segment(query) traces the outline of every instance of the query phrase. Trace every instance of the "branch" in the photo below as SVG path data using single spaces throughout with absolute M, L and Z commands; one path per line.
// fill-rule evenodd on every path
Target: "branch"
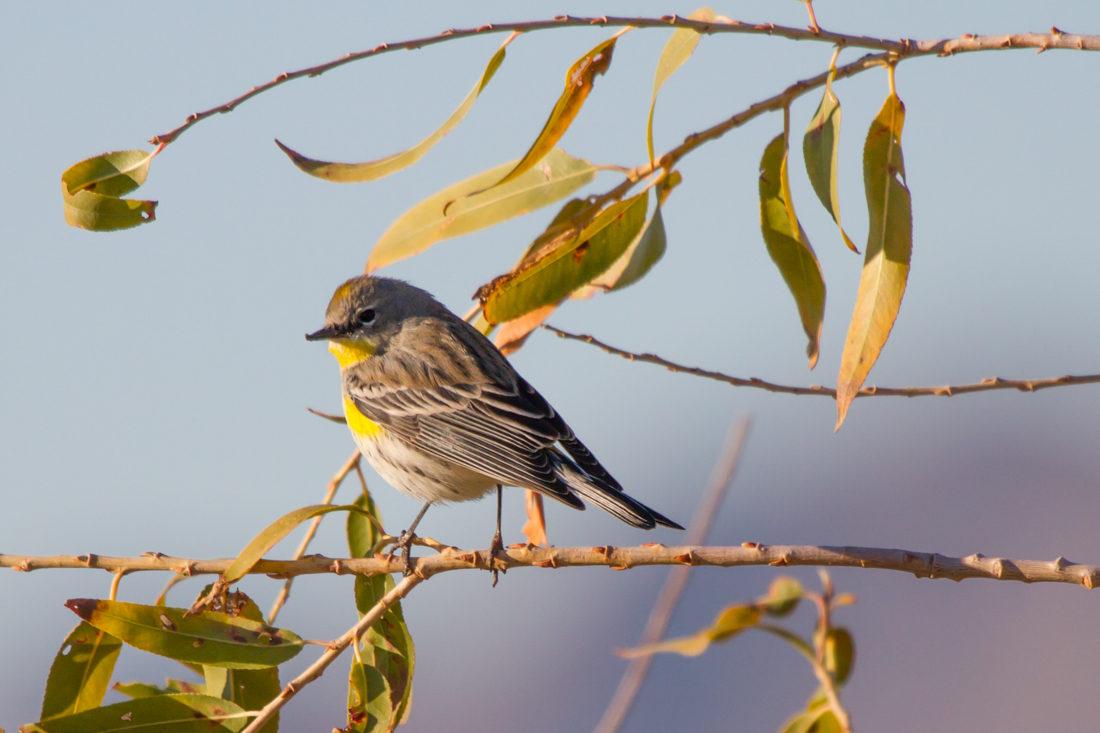
M 406 577 L 373 606 L 353 627 L 338 639 L 330 643 L 324 654 L 300 675 L 286 685 L 282 692 L 264 707 L 253 721 L 241 733 L 256 733 L 295 695 L 306 685 L 320 677 L 328 666 L 352 643 L 368 630 L 383 614 L 387 609 L 407 595 L 423 578 L 413 575 Z
M 317 76 L 349 63 L 391 51 L 416 49 L 456 39 L 502 32 L 527 32 L 567 27 L 603 26 L 645 28 L 689 28 L 705 34 L 732 33 L 772 35 L 789 39 L 823 42 L 833 45 L 876 49 L 896 57 L 910 57 L 934 54 L 944 56 L 967 52 L 1024 48 L 1049 49 L 1100 50 L 1100 36 L 1067 34 L 1055 28 L 1048 34 L 1027 33 L 1011 35 L 985 36 L 964 35 L 958 38 L 920 41 L 880 39 L 829 32 L 821 29 L 807 29 L 734 21 L 713 23 L 691 20 L 673 15 L 659 18 L 595 17 L 560 16 L 549 20 L 484 25 L 476 28 L 446 30 L 436 35 L 394 43 L 384 43 L 372 49 L 351 53 L 332 61 L 282 74 L 221 105 L 191 115 L 179 126 L 150 140 L 153 145 L 169 145 L 194 124 L 213 115 L 227 113 L 251 98 L 294 79 Z
M 741 378 L 714 371 L 681 365 L 650 353 L 634 353 L 611 346 L 589 335 L 571 333 L 543 323 L 541 327 L 565 339 L 580 341 L 596 346 L 608 353 L 633 361 L 639 361 L 663 366 L 670 371 L 690 374 L 740 387 L 753 387 L 771 392 L 798 395 L 817 395 L 836 399 L 836 390 L 816 385 L 801 387 L 780 385 L 755 378 Z M 951 386 L 890 388 L 873 386 L 861 388 L 856 397 L 889 396 L 919 397 L 924 396 L 941 396 L 946 397 L 977 392 L 1012 389 L 1024 392 L 1031 392 L 1056 387 L 1100 383 L 1100 374 L 1024 380 L 1006 380 L 999 377 L 987 378 L 978 383 Z
M 492 567 L 499 569 L 604 566 L 616 570 L 658 565 L 682 565 L 722 567 L 761 566 L 803 566 L 871 568 L 911 573 L 918 577 L 945 578 L 957 581 L 976 578 L 1017 581 L 1071 583 L 1090 589 L 1100 584 L 1100 567 L 1070 562 L 1061 557 L 1051 561 L 1006 559 L 975 554 L 961 558 L 897 549 L 859 547 L 766 545 L 751 542 L 732 547 L 672 546 L 650 543 L 638 547 L 544 548 L 516 544 L 496 554 Z M 234 560 L 194 560 L 151 553 L 133 558 L 90 555 L 29 556 L 0 554 L 0 566 L 22 571 L 51 568 L 102 569 L 111 572 L 171 571 L 184 575 L 221 574 Z M 402 573 L 403 559 L 376 555 L 372 558 L 336 559 L 313 555 L 293 561 L 261 560 L 248 572 L 282 578 L 308 574 L 374 575 Z M 442 546 L 438 555 L 413 558 L 413 571 L 423 578 L 453 570 L 490 569 L 488 550 L 474 551 Z

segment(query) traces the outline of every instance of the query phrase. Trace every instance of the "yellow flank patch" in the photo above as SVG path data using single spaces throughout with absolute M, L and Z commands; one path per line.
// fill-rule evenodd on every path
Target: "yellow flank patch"
M 358 436 L 373 439 L 379 436 L 384 430 L 381 426 L 371 420 L 361 413 L 351 399 L 346 394 L 343 399 L 343 404 L 345 415 L 349 429 Z
M 329 350 L 336 357 L 341 369 L 365 360 L 373 355 L 375 348 L 373 344 L 365 341 L 355 341 L 347 339 L 329 340 Z

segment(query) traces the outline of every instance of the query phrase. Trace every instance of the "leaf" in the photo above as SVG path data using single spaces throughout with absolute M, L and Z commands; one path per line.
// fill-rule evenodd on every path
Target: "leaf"
M 377 668 L 358 660 L 353 660 L 349 678 L 348 711 L 348 726 L 343 730 L 347 733 L 384 733 L 393 729 L 390 724 L 394 719 L 394 712 L 392 708 L 392 692 L 386 679 Z
M 145 683 L 138 682 L 124 683 L 116 683 L 112 689 L 133 699 L 149 697 L 159 695 L 184 693 L 189 694 L 206 694 L 206 685 L 189 683 L 178 679 L 167 678 L 165 687 L 161 688 Z
M 701 655 L 714 642 L 727 641 L 743 631 L 754 626 L 760 621 L 761 612 L 758 607 L 746 605 L 737 605 L 728 607 L 719 613 L 713 625 L 703 629 L 691 636 L 672 639 L 630 649 L 617 650 L 619 656 L 629 659 L 665 652 L 674 653 L 690 657 Z
M 602 275 L 592 281 L 591 286 L 607 292 L 619 290 L 637 282 L 662 258 L 668 246 L 661 208 L 658 206 L 639 234 L 616 263 Z
M 223 586 L 235 582 L 246 575 L 266 553 L 283 539 L 301 523 L 316 516 L 338 511 L 358 512 L 363 510 L 354 505 L 312 505 L 289 512 L 272 523 L 256 536 L 250 542 L 220 577 L 219 581 Z
M 553 149 L 540 164 L 506 184 L 481 193 L 488 185 L 514 166 L 514 162 L 501 165 L 446 188 L 413 207 L 396 220 L 375 245 L 365 268 L 368 273 L 424 251 L 437 242 L 467 234 L 502 222 L 548 205 L 568 196 L 595 178 L 596 169 L 589 161 L 572 157 L 560 149 Z M 450 201 L 454 201 L 445 215 L 442 208 Z
M 312 176 L 335 182 L 345 183 L 370 181 L 384 177 L 414 164 L 447 134 L 458 125 L 469 112 L 481 91 L 485 88 L 505 58 L 505 49 L 511 37 L 493 56 L 478 82 L 451 116 L 432 134 L 410 149 L 375 161 L 349 164 L 320 161 L 305 157 L 276 140 L 275 142 L 299 169 Z
M 659 59 L 655 75 L 652 98 L 647 127 L 647 141 L 650 164 L 654 167 L 653 120 L 658 93 L 664 84 L 692 55 L 701 37 L 700 33 L 692 29 L 682 28 L 675 31 L 666 44 Z M 716 13 L 710 7 L 703 7 L 691 13 L 687 19 L 711 22 L 716 20 Z
M 120 640 L 82 621 L 69 633 L 53 662 L 46 685 L 41 712 L 42 719 L 72 714 L 97 707 L 101 704 L 122 645 Z
M 527 521 L 521 530 L 529 543 L 536 545 L 549 546 L 545 528 L 545 516 L 542 495 L 530 490 L 525 490 L 526 498 L 526 509 Z
M 767 595 L 758 599 L 756 603 L 762 612 L 770 616 L 781 617 L 788 615 L 796 609 L 803 595 L 803 588 L 797 580 L 788 576 L 779 576 L 772 581 Z
M 819 711 L 813 725 L 809 730 L 809 733 L 842 733 L 842 727 L 834 712 L 830 708 Z
M 803 137 L 803 154 L 808 177 L 815 193 L 834 220 L 846 245 L 854 252 L 860 253 L 842 228 L 838 194 L 837 174 L 841 119 L 841 109 L 838 98 L 832 90 L 831 83 L 835 75 L 835 66 L 827 79 L 823 98 Z
M 593 48 L 573 64 L 566 75 L 565 88 L 538 137 L 522 159 L 502 178 L 489 188 L 494 188 L 515 180 L 528 171 L 547 155 L 566 131 L 581 109 L 594 84 L 595 77 L 606 72 L 611 62 L 617 38 L 611 38 Z
M 138 150 L 128 150 L 107 153 L 84 160 L 68 168 L 62 175 L 62 190 L 65 220 L 68 225 L 93 231 L 109 231 L 130 228 L 155 220 L 156 202 L 119 198 L 136 189 L 145 182 L 151 160 L 156 154 Z
M 544 306 L 556 303 L 604 272 L 619 258 L 637 235 L 645 221 L 648 193 L 642 193 L 627 200 L 615 203 L 598 214 L 592 222 L 579 233 L 533 253 L 510 272 L 482 287 L 477 293 L 490 324 L 512 320 Z
M 361 511 L 355 512 L 349 512 L 346 524 L 346 532 L 350 557 L 355 558 L 360 558 L 373 556 L 375 549 L 383 534 L 379 529 L 381 525 L 381 516 L 369 492 L 362 492 L 354 503 Z
M 20 726 L 21 733 L 112 733 L 116 731 L 140 730 L 161 733 L 222 733 L 241 731 L 249 721 L 244 717 L 224 718 L 231 715 L 239 715 L 246 711 L 231 702 L 212 696 L 192 694 L 172 694 L 135 699 L 29 725 Z
M 760 166 L 759 189 L 762 233 L 770 256 L 777 266 L 795 300 L 804 330 L 808 338 L 807 354 L 809 358 L 809 368 L 813 369 L 817 362 L 826 295 L 822 272 L 814 251 L 793 210 L 787 167 L 787 149 L 785 137 L 783 133 L 772 140 L 766 148 Z
M 782 729 L 780 733 L 842 733 L 839 723 L 831 709 L 812 709 L 801 713 L 788 720 Z
M 850 676 L 855 656 L 854 643 L 850 633 L 845 629 L 838 626 L 829 630 L 825 645 L 825 667 L 834 676 L 837 686 L 843 685 Z
M 870 127 L 864 149 L 864 180 L 870 222 L 863 269 L 855 307 L 845 343 L 837 386 L 838 430 L 843 422 L 852 400 L 859 391 L 885 344 L 898 314 L 909 274 L 912 240 L 911 197 L 906 184 L 903 157 L 900 141 L 905 111 L 903 103 L 895 94 L 891 94 Z
M 259 622 L 211 611 L 195 616 L 185 616 L 185 609 L 169 608 L 93 599 L 70 599 L 64 604 L 91 625 L 106 632 L 139 649 L 182 661 L 240 669 L 258 669 L 278 665 L 296 656 L 302 648 L 301 638 L 289 631 L 271 627 Z
M 503 355 L 507 356 L 519 350 L 525 343 L 529 335 L 545 321 L 557 308 L 559 304 L 555 303 L 532 311 L 516 319 L 508 321 L 502 324 L 494 340 L 495 344 Z
M 360 646 L 349 677 L 348 722 L 351 730 L 392 730 L 406 715 L 411 703 L 412 681 L 415 664 L 415 650 L 399 601 L 389 608 L 382 616 L 360 639 Z M 360 616 L 369 611 L 384 595 L 396 586 L 390 574 L 370 577 L 357 576 L 355 580 L 355 601 Z M 349 551 L 352 557 L 364 557 L 372 553 L 381 536 L 372 522 L 353 522 L 349 515 L 348 530 Z M 355 503 L 381 523 L 381 517 L 370 495 L 364 492 Z M 382 728 L 365 727 L 370 720 L 378 721 Z M 388 696 L 386 701 L 377 700 L 383 688 Z

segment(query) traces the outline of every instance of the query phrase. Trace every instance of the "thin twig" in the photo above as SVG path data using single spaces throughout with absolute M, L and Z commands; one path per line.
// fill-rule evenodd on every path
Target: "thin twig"
M 918 577 L 943 578 L 959 581 L 973 577 L 1009 581 L 1070 583 L 1090 589 L 1100 584 L 1100 567 L 1071 562 L 1061 557 L 1052 561 L 1007 559 L 974 554 L 963 558 L 896 549 L 836 546 L 765 545 L 751 542 L 738 546 L 666 546 L 656 543 L 633 547 L 558 547 L 512 546 L 496 553 L 494 567 L 508 570 L 531 567 L 604 566 L 617 570 L 656 565 L 681 565 L 731 567 L 766 565 L 871 568 L 911 573 Z M 94 555 L 33 556 L 0 554 L 0 566 L 22 571 L 56 568 L 140 571 L 170 571 L 185 575 L 222 574 L 234 559 L 203 560 L 172 557 L 157 553 L 138 557 L 114 557 Z M 306 574 L 375 575 L 402 573 L 403 559 L 377 555 L 371 558 L 337 559 L 312 554 L 295 561 L 261 560 L 248 572 L 282 578 Z M 488 550 L 465 550 L 442 545 L 439 554 L 413 558 L 413 570 L 424 577 L 456 570 L 490 570 Z
M 254 733 L 262 728 L 286 703 L 304 687 L 321 676 L 327 668 L 349 645 L 363 634 L 382 616 L 385 611 L 407 595 L 423 578 L 414 574 L 406 577 L 380 599 L 355 625 L 339 638 L 330 643 L 324 654 L 301 674 L 283 688 L 282 692 L 264 707 L 242 733 Z
M 332 478 L 327 485 L 326 492 L 322 505 L 330 505 L 337 490 L 347 475 L 353 470 L 358 470 L 361 454 L 357 448 L 345 463 Z M 288 577 L 268 614 L 268 623 L 273 625 L 281 608 L 289 598 L 293 577 Z M 296 560 L 301 558 L 304 554 L 317 531 L 321 522 L 325 515 L 320 515 L 313 519 L 292 558 Z
M 543 323 L 543 328 L 565 339 L 580 341 L 596 346 L 608 353 L 633 361 L 639 361 L 663 366 L 670 371 L 689 374 L 726 383 L 738 387 L 753 387 L 771 392 L 798 395 L 815 395 L 836 398 L 836 390 L 817 385 L 802 387 L 781 385 L 754 378 L 741 378 L 714 371 L 681 365 L 650 353 L 635 353 L 612 346 L 588 335 L 571 333 Z M 1013 389 L 1023 392 L 1033 392 L 1047 388 L 1100 383 L 1100 374 L 1023 380 L 1008 380 L 997 377 L 986 378 L 977 383 L 949 386 L 910 387 L 894 388 L 870 386 L 862 388 L 856 397 L 889 396 L 918 397 L 923 396 L 941 396 L 946 397 L 977 392 Z
M 194 124 L 213 115 L 227 113 L 251 98 L 289 81 L 305 77 L 315 77 L 346 64 L 384 53 L 400 50 L 412 50 L 456 39 L 501 32 L 530 32 L 542 30 L 593 25 L 644 28 L 689 28 L 705 34 L 731 33 L 771 35 L 794 40 L 816 41 L 836 45 L 874 49 L 905 57 L 935 54 L 943 56 L 966 52 L 1022 48 L 1088 50 L 1100 50 L 1100 36 L 1067 34 L 1052 28 L 1050 34 L 1027 33 L 1011 35 L 985 36 L 964 35 L 958 38 L 918 41 L 909 39 L 889 40 L 829 32 L 822 29 L 811 30 L 767 24 L 698 21 L 676 16 L 664 16 L 660 18 L 598 17 L 580 17 L 560 16 L 554 19 L 512 23 L 488 24 L 475 28 L 447 30 L 432 36 L 392 43 L 385 43 L 368 50 L 351 53 L 329 62 L 282 74 L 221 105 L 190 115 L 185 122 L 172 130 L 153 137 L 149 142 L 159 145 L 170 144 Z
M 731 425 L 722 450 L 689 528 L 686 539 L 689 545 L 700 545 L 704 544 L 736 471 L 751 422 L 751 418 L 745 417 L 736 421 Z M 631 660 L 614 695 L 596 729 L 596 733 L 615 733 L 622 725 L 646 677 L 652 657 L 644 656 Z M 670 572 L 647 622 L 639 646 L 654 644 L 663 637 L 669 622 L 687 584 L 691 566 L 673 567 Z

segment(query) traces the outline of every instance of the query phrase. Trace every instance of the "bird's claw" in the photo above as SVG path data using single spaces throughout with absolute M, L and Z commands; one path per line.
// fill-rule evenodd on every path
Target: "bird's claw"
M 488 562 L 493 576 L 492 587 L 495 587 L 498 581 L 498 572 L 506 572 L 505 568 L 498 570 L 495 566 L 496 553 L 505 551 L 500 532 L 498 531 L 494 536 L 490 544 L 488 552 Z
M 392 560 L 399 549 L 401 550 L 403 561 L 403 576 L 406 577 L 413 573 L 410 553 L 411 547 L 417 536 L 403 529 L 392 547 L 386 559 Z

